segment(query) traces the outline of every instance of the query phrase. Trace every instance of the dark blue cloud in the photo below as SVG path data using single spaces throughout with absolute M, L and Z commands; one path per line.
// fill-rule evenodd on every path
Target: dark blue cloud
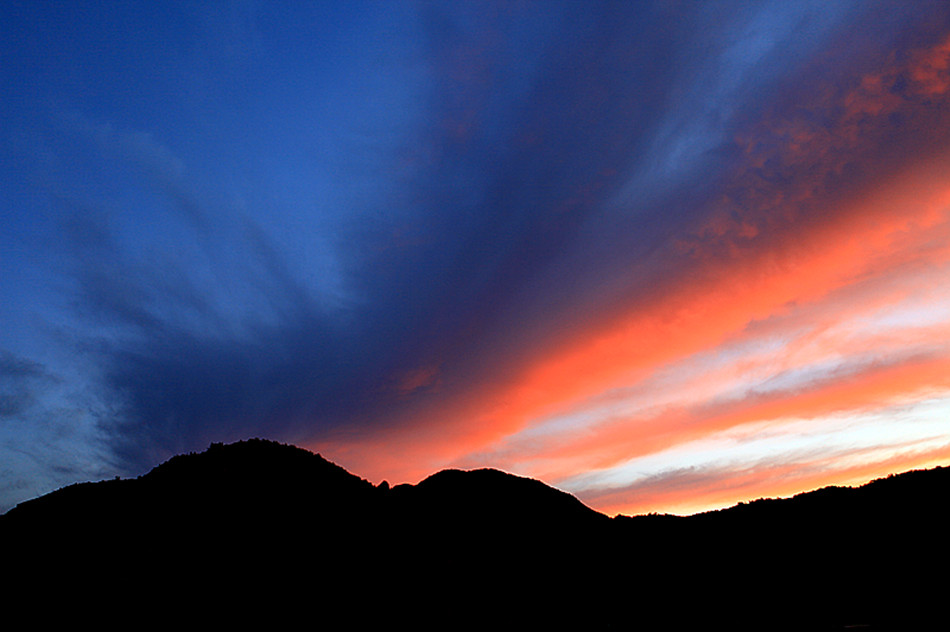
M 411 164 L 375 202 L 385 206 L 337 216 L 334 243 L 348 298 L 341 307 L 326 306 L 303 270 L 275 243 L 270 225 L 284 220 L 250 207 L 238 214 L 201 197 L 180 160 L 151 137 L 80 120 L 76 125 L 108 154 L 139 164 L 133 187 L 156 191 L 158 207 L 176 213 L 169 222 L 180 240 L 157 249 L 151 235 L 127 236 L 126 209 L 70 211 L 65 221 L 80 316 L 99 327 L 98 353 L 104 397 L 120 403 L 114 416 L 102 421 L 103 436 L 128 471 L 140 470 L 173 453 L 201 448 L 210 441 L 264 435 L 298 441 L 344 425 L 361 433 L 386 420 L 387 409 L 407 404 L 405 394 L 391 387 L 403 375 L 437 365 L 443 387 L 481 378 L 513 363 L 512 344 L 536 326 L 507 316 L 573 241 L 579 230 L 622 185 L 626 168 L 644 149 L 664 116 L 679 38 L 688 39 L 695 25 L 662 8 L 609 5 L 599 8 L 565 5 L 545 14 L 539 27 L 535 10 L 461 13 L 431 5 L 423 10 L 425 80 L 412 132 L 396 150 Z M 590 276 L 565 283 L 555 292 L 538 298 L 551 319 L 570 305 L 598 279 Z M 677 218 L 650 215 L 639 220 L 625 247 L 640 249 Z M 141 247 L 153 247 L 158 257 L 142 255 Z M 130 230 L 143 230 L 146 214 Z
M 0 349 L 0 419 L 21 417 L 42 398 L 43 393 L 50 383 L 54 383 L 58 380 L 44 368 L 40 363 L 25 358 L 19 357 L 4 349 Z

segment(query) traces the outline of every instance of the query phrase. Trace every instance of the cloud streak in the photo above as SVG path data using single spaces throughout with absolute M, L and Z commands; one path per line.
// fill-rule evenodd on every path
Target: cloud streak
M 815 436 L 822 436 L 820 419 L 887 406 L 903 397 L 946 411 L 946 296 L 939 288 L 948 268 L 947 162 L 935 138 L 946 139 L 942 79 L 933 69 L 944 68 L 944 39 L 903 53 L 901 64 L 885 57 L 883 68 L 832 84 L 823 76 L 804 88 L 794 107 L 765 108 L 735 136 L 740 160 L 722 177 L 701 216 L 660 246 L 661 281 L 568 331 L 512 377 L 430 412 L 432 427 L 422 420 L 405 444 L 392 437 L 359 445 L 390 468 L 396 464 L 377 452 L 411 452 L 409 478 L 438 463 L 493 463 L 560 482 L 596 505 L 602 495 L 576 485 L 572 472 L 623 466 L 630 457 L 668 451 L 730 428 L 795 419 L 814 420 Z M 922 462 L 933 462 L 946 443 L 940 433 L 906 444 Z M 675 382 L 660 405 L 655 392 L 643 392 L 662 374 L 702 378 Z M 833 468 L 831 452 L 825 455 L 824 482 L 837 481 L 849 468 Z M 879 469 L 895 462 L 883 438 Z M 444 419 L 469 420 L 458 432 L 446 431 Z M 886 156 L 876 150 L 885 140 L 894 142 Z M 891 123 L 897 116 L 906 122 L 896 135 Z M 635 265 L 630 271 L 638 276 L 651 270 Z M 436 423 L 447 438 L 434 440 Z M 720 502 L 738 502 L 737 492 Z M 623 508 L 613 497 L 611 508 Z

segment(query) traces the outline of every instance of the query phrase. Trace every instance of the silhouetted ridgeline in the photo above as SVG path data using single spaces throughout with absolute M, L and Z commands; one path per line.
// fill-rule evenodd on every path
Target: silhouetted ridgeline
M 841 629 L 853 625 L 898 629 L 947 624 L 948 554 L 944 508 L 950 487 L 950 468 L 910 472 L 855 488 L 829 488 L 783 500 L 762 500 L 692 517 L 652 516 L 607 518 L 568 495 L 536 481 L 492 470 L 442 471 L 416 485 L 376 486 L 304 449 L 253 439 L 174 458 L 137 479 L 74 485 L 19 505 L 0 518 L 6 577 L 16 578 L 9 604 L 21 597 L 71 603 L 70 616 L 95 615 L 100 622 L 148 613 L 149 619 L 287 623 L 303 618 L 311 624 L 365 628 L 401 623 L 411 627 L 523 629 L 736 629 Z

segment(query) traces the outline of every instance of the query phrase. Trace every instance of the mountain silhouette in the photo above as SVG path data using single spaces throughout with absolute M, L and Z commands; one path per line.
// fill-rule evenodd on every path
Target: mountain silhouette
M 148 613 L 151 621 L 296 625 L 301 621 L 336 628 L 546 629 L 900 629 L 945 624 L 948 558 L 943 511 L 950 487 L 950 468 L 908 472 L 854 488 L 831 487 L 781 500 L 760 500 L 689 517 L 661 515 L 610 518 L 589 508 L 574 497 L 537 481 L 489 469 L 441 471 L 415 485 L 374 485 L 315 454 L 293 446 L 255 439 L 228 445 L 214 444 L 204 453 L 176 456 L 139 478 L 72 485 L 19 505 L 0 517 L 5 576 L 17 580 L 7 594 L 9 604 L 42 596 L 74 613 L 96 612 L 100 620 L 119 622 Z

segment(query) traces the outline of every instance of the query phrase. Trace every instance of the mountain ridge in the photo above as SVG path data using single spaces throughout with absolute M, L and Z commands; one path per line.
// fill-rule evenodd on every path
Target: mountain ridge
M 432 474 L 414 484 L 402 483 L 389 487 L 388 480 L 376 485 L 316 453 L 294 445 L 263 439 L 253 438 L 227 444 L 214 442 L 204 452 L 193 452 L 176 455 L 156 466 L 146 473 L 134 478 L 120 478 L 74 483 L 19 503 L 0 516 L 0 523 L 7 515 L 18 515 L 24 511 L 23 507 L 33 507 L 95 486 L 122 485 L 140 481 L 151 483 L 160 478 L 178 479 L 178 484 L 186 483 L 189 474 L 208 476 L 207 467 L 219 459 L 214 458 L 227 452 L 230 457 L 243 452 L 250 459 L 236 471 L 246 478 L 253 472 L 253 460 L 261 458 L 261 450 L 266 450 L 283 458 L 291 457 L 292 466 L 284 474 L 302 474 L 307 466 L 332 475 L 336 483 L 361 486 L 367 490 L 383 487 L 389 489 L 430 488 L 442 479 L 454 478 L 456 483 L 466 478 L 487 476 L 517 484 L 528 482 L 536 489 L 545 489 L 570 498 L 590 512 L 606 517 L 611 517 L 588 506 L 571 494 L 551 486 L 539 480 L 488 467 L 471 469 L 447 468 Z M 898 484 L 916 476 L 950 475 L 950 466 L 936 466 L 932 468 L 909 470 L 874 479 L 862 484 L 849 486 L 833 485 L 805 491 L 786 497 L 762 497 L 737 503 L 731 506 L 684 515 L 654 512 L 632 515 L 618 514 L 612 518 L 631 519 L 660 516 L 674 518 L 696 518 L 720 515 L 724 512 L 739 512 L 773 503 L 790 503 L 807 502 L 816 496 L 853 492 L 860 494 L 865 492 L 855 491 L 870 487 L 877 489 L 894 482 Z M 269 477 L 266 472 L 259 472 L 250 480 L 267 481 Z M 190 464 L 205 460 L 202 472 Z M 235 463 L 229 462 L 224 464 L 230 471 L 235 471 Z
M 265 603 L 317 594 L 327 603 L 345 608 L 332 616 L 340 624 L 350 612 L 375 625 L 398 619 L 427 627 L 487 625 L 500 619 L 521 627 L 624 629 L 676 620 L 700 627 L 725 618 L 736 628 L 817 629 L 872 624 L 878 629 L 942 617 L 946 577 L 927 581 L 929 572 L 947 562 L 942 502 L 950 491 L 950 468 L 914 470 L 856 487 L 829 487 L 783 499 L 764 499 L 686 517 L 662 514 L 608 517 L 540 481 L 491 469 L 443 470 L 413 485 L 374 485 L 315 453 L 289 445 L 255 439 L 227 445 L 213 444 L 204 452 L 176 456 L 138 478 L 75 484 L 21 504 L 0 517 L 0 541 L 17 543 L 6 557 L 7 569 L 36 578 L 57 595 L 77 590 L 68 574 L 51 576 L 48 569 L 78 569 L 97 586 L 116 586 L 116 578 L 124 578 L 120 590 L 131 603 L 169 588 L 152 574 L 171 563 L 178 583 L 200 593 L 211 584 Z M 373 613 L 367 612 L 366 582 L 375 585 Z

